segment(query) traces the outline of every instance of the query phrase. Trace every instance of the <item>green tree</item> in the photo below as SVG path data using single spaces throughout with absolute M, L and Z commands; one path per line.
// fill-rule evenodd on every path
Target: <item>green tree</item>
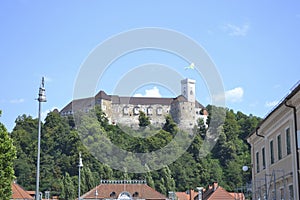
M 147 114 L 143 113 L 145 112 L 139 111 L 139 119 L 138 117 L 139 121 L 139 126 L 142 127 L 146 127 L 150 125 L 150 120 L 148 116 L 145 115 Z
M 166 194 L 164 195 L 167 195 L 169 191 L 175 191 L 175 182 L 172 176 L 171 171 L 167 165 L 166 167 L 164 167 L 161 171 L 161 176 L 164 180 L 165 187 L 166 191 Z
M 37 144 L 38 120 L 31 117 L 31 116 L 22 115 L 17 117 L 15 121 L 15 126 L 11 134 L 11 138 L 13 139 L 13 143 L 17 150 L 17 159 L 15 159 L 14 164 L 15 175 L 18 181 L 18 183 L 28 190 L 35 190 L 36 177 L 35 173 L 36 167 Z
M 163 127 L 163 131 L 164 130 L 172 134 L 172 135 L 176 135 L 178 131 L 178 129 L 177 125 L 174 121 L 172 117 L 169 115 L 166 116 L 166 121 Z
M 73 181 L 69 174 L 66 172 L 64 177 L 63 178 L 61 182 L 61 190 L 60 199 L 67 200 L 71 199 L 75 199 L 76 195 L 76 191 L 77 191 L 75 188 Z
M 11 138 L 10 137 L 4 125 L 0 122 L 0 153 L 1 151 L 0 158 L 0 199 L 7 200 L 9 200 L 11 195 L 12 195 L 11 186 L 12 183 L 14 178 L 14 173 L 13 164 L 14 160 L 16 157 L 16 149 Z M 2 112 L 0 109 L 0 117 Z

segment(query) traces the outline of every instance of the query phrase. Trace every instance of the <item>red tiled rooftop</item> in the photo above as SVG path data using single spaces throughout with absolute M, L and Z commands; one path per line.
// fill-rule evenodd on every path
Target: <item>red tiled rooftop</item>
M 96 196 L 96 189 L 98 193 L 98 198 L 111 198 L 110 196 L 114 191 L 116 199 L 121 193 L 126 191 L 126 192 L 130 193 L 130 195 L 136 194 L 136 197 L 140 199 L 163 200 L 167 199 L 168 198 L 164 195 L 158 192 L 146 184 L 117 184 L 111 183 L 113 184 L 107 183 L 102 183 L 88 192 L 84 194 L 81 198 L 86 199 L 94 199 Z
M 21 187 L 21 186 L 16 183 L 12 183 L 12 199 L 16 199 L 29 200 L 33 200 L 33 197 L 29 195 L 30 194 Z

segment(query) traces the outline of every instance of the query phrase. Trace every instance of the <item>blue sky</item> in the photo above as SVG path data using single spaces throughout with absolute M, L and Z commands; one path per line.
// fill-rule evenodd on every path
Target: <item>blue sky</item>
M 46 91 L 48 102 L 43 104 L 43 114 L 56 107 L 60 109 L 72 100 L 75 82 L 81 66 L 92 50 L 108 38 L 119 33 L 133 29 L 147 27 L 156 27 L 169 29 L 177 31 L 191 38 L 204 48 L 215 64 L 222 78 L 227 97 L 226 104 L 229 108 L 262 117 L 269 112 L 276 103 L 286 95 L 293 86 L 299 81 L 300 63 L 300 1 L 245 1 L 221 0 L 201 1 L 159 1 L 155 0 L 147 1 L 107 1 L 89 0 L 49 1 L 14 0 L 0 2 L 0 20 L 1 30 L 0 45 L 1 86 L 0 107 L 2 114 L 0 121 L 11 131 L 17 116 L 25 114 L 37 117 L 38 105 L 36 99 L 42 75 L 46 77 Z M 113 83 L 133 68 L 144 63 L 152 62 L 165 64 L 173 68 L 185 77 L 193 77 L 194 73 L 183 68 L 189 64 L 176 56 L 163 52 L 155 51 L 141 51 L 123 57 L 116 61 L 106 73 L 104 78 L 98 84 L 97 89 L 102 89 L 109 94 L 113 91 Z M 168 96 L 174 95 L 167 89 L 158 85 L 149 85 L 140 88 L 135 92 L 141 95 Z M 197 77 L 197 100 L 206 105 L 210 102 L 209 93 L 202 78 Z

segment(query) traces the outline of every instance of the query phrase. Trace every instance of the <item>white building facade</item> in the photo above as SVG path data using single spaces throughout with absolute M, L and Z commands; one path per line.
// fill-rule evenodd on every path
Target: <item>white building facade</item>
M 248 136 L 247 140 L 251 147 L 252 173 L 252 183 L 253 199 L 300 199 L 299 192 L 299 175 L 300 131 L 300 82 L 288 96 L 283 99 L 278 105 L 260 124 L 255 131 Z

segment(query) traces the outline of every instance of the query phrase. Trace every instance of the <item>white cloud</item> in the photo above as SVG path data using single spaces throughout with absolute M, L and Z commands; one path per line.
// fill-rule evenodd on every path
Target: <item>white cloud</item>
M 10 100 L 10 103 L 13 104 L 19 104 L 24 102 L 25 100 L 22 98 L 18 99 L 14 99 Z
M 237 26 L 229 23 L 225 25 L 224 24 L 224 28 L 225 32 L 226 32 L 231 36 L 246 36 L 250 28 L 251 27 L 247 24 L 241 25 L 243 26 Z
M 161 95 L 158 88 L 154 86 L 152 89 L 145 90 L 145 95 L 139 93 L 135 94 L 134 93 L 134 97 L 161 97 Z
M 236 88 L 226 91 L 225 90 L 225 95 L 226 101 L 231 102 L 238 102 L 242 101 L 243 95 L 244 93 L 243 88 L 239 87 L 236 87 Z
M 51 109 L 47 109 L 47 110 L 41 112 L 41 120 L 44 121 L 47 116 L 49 112 L 54 111 L 52 110 L 57 109 L 57 107 L 52 107 Z
M 241 102 L 244 94 L 244 91 L 242 87 L 236 87 L 236 88 L 229 90 L 226 91 L 222 94 L 217 95 L 213 96 L 214 101 L 219 102 L 225 101 L 224 100 L 225 97 L 226 102 L 234 103 L 237 102 Z
M 276 106 L 279 102 L 278 100 L 273 100 L 275 101 L 268 101 L 265 103 L 265 107 L 269 107 L 270 108 L 271 107 L 272 108 Z
M 45 82 L 52 82 L 54 80 L 52 78 L 45 76 L 44 77 Z

